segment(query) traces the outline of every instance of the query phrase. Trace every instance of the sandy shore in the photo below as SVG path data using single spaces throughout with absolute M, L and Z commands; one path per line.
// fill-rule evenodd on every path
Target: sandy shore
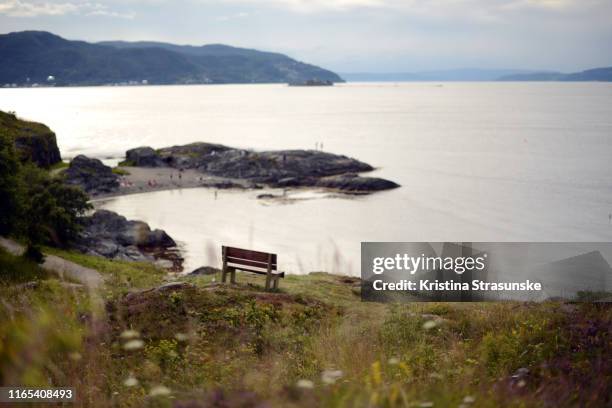
M 119 167 L 128 174 L 120 176 L 120 189 L 114 193 L 94 196 L 94 200 L 107 198 L 125 195 L 178 189 L 193 188 L 215 187 L 215 183 L 231 183 L 235 185 L 235 188 L 245 188 L 249 187 L 245 181 L 214 177 L 205 175 L 195 170 L 191 169 L 185 170 L 181 172 L 173 168 L 154 168 L 132 167 Z

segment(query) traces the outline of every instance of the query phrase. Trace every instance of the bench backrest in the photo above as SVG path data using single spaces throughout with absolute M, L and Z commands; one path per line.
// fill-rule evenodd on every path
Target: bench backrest
M 231 266 L 247 266 L 266 270 L 268 269 L 276 271 L 277 269 L 277 255 L 269 253 L 244 249 L 232 247 L 224 246 L 222 248 L 223 262 L 228 264 Z

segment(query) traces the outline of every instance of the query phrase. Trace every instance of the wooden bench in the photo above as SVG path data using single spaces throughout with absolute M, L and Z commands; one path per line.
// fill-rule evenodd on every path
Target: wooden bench
M 250 250 L 226 246 L 222 246 L 222 257 L 223 261 L 222 276 L 222 282 L 226 283 L 227 274 L 231 275 L 231 283 L 236 283 L 236 270 L 266 275 L 266 282 L 265 287 L 267 291 L 272 287 L 278 289 L 278 280 L 284 277 L 284 272 L 277 272 L 277 255 L 275 254 Z

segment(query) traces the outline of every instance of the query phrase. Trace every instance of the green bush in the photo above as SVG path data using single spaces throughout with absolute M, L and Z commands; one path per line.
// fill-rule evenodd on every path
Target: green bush
M 2 130 L 0 128 L 0 235 L 5 235 L 11 233 L 17 228 L 16 224 L 20 213 L 19 199 L 20 185 L 20 181 L 18 175 L 19 163 L 12 138 Z

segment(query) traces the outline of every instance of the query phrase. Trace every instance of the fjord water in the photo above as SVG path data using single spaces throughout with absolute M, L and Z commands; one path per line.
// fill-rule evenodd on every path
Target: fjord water
M 325 151 L 356 157 L 379 168 L 372 174 L 401 183 L 400 189 L 361 197 L 343 197 L 305 192 L 289 194 L 290 201 L 280 204 L 255 198 L 263 192 L 244 192 L 197 189 L 138 194 L 101 201 L 97 205 L 164 229 L 184 246 L 187 271 L 202 265 L 218 265 L 222 243 L 278 253 L 282 269 L 294 274 L 319 270 L 358 275 L 360 241 L 611 241 L 612 229 L 608 216 L 612 211 L 612 85 L 601 83 L 407 83 L 401 84 L 353 84 L 313 88 L 261 85 L 0 89 L 0 109 L 16 111 L 19 116 L 46 123 L 57 133 L 60 149 L 66 158 L 80 153 L 104 159 L 121 157 L 127 149 L 143 145 L 158 147 L 202 141 L 256 149 L 312 149 L 321 142 Z

